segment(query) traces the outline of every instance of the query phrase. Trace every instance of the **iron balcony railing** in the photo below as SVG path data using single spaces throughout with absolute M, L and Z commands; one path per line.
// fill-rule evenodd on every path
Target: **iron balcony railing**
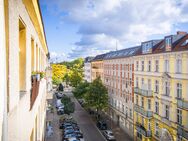
M 146 130 L 144 126 L 137 122 L 136 124 L 136 128 L 137 132 L 138 132 L 146 137 L 152 137 L 152 132 L 148 130 Z
M 184 101 L 183 99 L 177 99 L 177 107 L 179 108 L 188 110 L 188 101 Z
M 149 118 L 153 116 L 153 112 L 152 111 L 148 111 L 144 110 L 141 106 L 135 104 L 134 106 L 134 110 L 139 113 L 143 115 L 144 116 Z
M 153 96 L 153 91 L 151 90 L 147 90 L 141 89 L 137 87 L 134 87 L 134 92 L 137 94 L 139 94 L 146 97 L 150 97 Z
M 188 131 L 184 130 L 183 127 L 179 126 L 178 127 L 177 131 L 178 135 L 179 135 L 187 139 L 188 141 Z

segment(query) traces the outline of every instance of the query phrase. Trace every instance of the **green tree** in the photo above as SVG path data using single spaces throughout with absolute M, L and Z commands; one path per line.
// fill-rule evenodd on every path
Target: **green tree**
M 52 64 L 52 78 L 53 84 L 60 85 L 58 84 L 62 83 L 65 73 L 66 75 L 67 69 L 65 65 L 56 64 Z
M 97 113 L 97 114 L 101 111 L 105 110 L 108 106 L 108 96 L 106 87 L 103 85 L 101 80 L 99 76 L 98 78 L 95 79 L 89 86 L 87 94 L 85 96 L 85 100 L 89 108 L 90 107 L 96 109 Z
M 84 96 L 88 91 L 89 87 L 89 83 L 85 81 L 86 82 L 82 82 L 74 89 L 73 93 L 76 98 L 80 99 L 84 98 Z

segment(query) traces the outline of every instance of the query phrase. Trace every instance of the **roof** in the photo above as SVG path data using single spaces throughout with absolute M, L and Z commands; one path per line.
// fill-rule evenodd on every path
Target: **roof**
M 135 46 L 137 47 L 133 47 L 120 50 L 116 51 L 113 51 L 106 54 L 104 58 L 105 60 L 110 59 L 122 58 L 127 57 L 134 56 L 138 51 L 141 47 L 142 46 Z
M 90 62 L 95 58 L 93 57 L 86 57 L 84 61 L 84 63 L 86 63 Z
M 99 54 L 101 55 L 97 55 L 92 61 L 92 62 L 95 61 L 99 61 L 103 60 L 106 54 Z

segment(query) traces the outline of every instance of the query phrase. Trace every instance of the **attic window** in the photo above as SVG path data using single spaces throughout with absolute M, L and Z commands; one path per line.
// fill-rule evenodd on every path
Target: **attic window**
M 143 43 L 142 48 L 142 53 L 147 53 L 151 52 L 152 46 L 152 42 L 146 42 L 148 43 Z
M 168 37 L 165 39 L 166 51 L 171 51 L 172 39 L 171 37 Z
M 188 44 L 188 39 L 187 39 L 180 45 L 183 46 L 184 46 Z

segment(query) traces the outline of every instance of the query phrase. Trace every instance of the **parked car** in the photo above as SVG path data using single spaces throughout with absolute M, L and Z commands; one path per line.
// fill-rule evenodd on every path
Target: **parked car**
M 81 140 L 75 137 L 73 137 L 69 138 L 62 141 L 79 141 Z
M 58 115 L 60 115 L 64 114 L 64 109 L 58 109 L 57 112 Z
M 63 104 L 60 99 L 57 99 L 56 102 L 56 108 L 63 106 Z
M 110 130 L 107 130 L 103 131 L 103 134 L 108 141 L 115 141 L 115 138 L 112 131 Z
M 101 130 L 107 130 L 107 123 L 104 121 L 98 121 L 97 123 L 97 127 Z

